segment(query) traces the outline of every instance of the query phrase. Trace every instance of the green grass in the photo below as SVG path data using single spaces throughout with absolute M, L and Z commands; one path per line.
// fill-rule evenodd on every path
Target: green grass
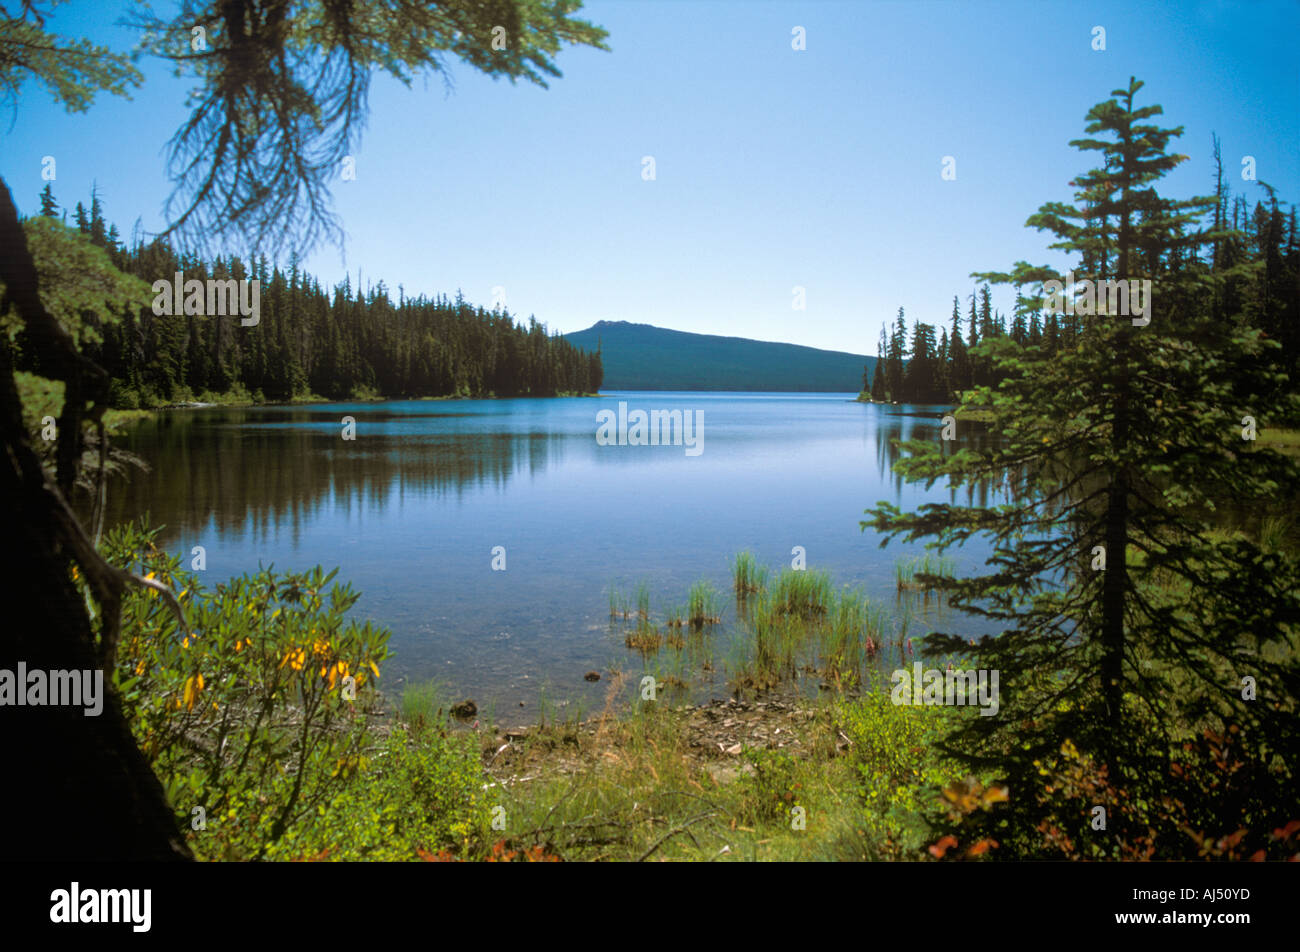
M 631 614 L 631 604 L 627 596 L 619 592 L 616 586 L 611 582 L 609 590 L 610 619 L 620 618 L 627 619 Z
M 716 590 L 709 582 L 700 581 L 693 584 L 689 593 L 687 613 L 689 623 L 694 628 L 698 628 L 719 623 L 721 619 L 720 599 Z
M 1257 430 L 1256 440 L 1259 444 L 1288 455 L 1300 455 L 1300 430 L 1275 427 L 1264 427 Z
M 886 621 L 884 610 L 873 604 L 860 590 L 847 589 L 840 593 L 829 615 L 828 623 L 821 629 L 821 675 L 836 683 L 853 685 L 858 684 L 867 661 L 878 653 L 883 641 L 882 634 Z
M 545 845 L 566 860 L 699 861 L 923 859 L 927 842 L 926 812 L 940 809 L 936 786 L 954 774 L 928 744 L 932 732 L 945 724 L 944 709 L 895 706 L 884 698 L 810 702 L 807 714 L 783 729 L 786 747 L 747 745 L 739 755 L 708 759 L 695 754 L 681 722 L 665 704 L 635 704 L 625 717 L 611 720 L 597 735 L 583 734 L 569 748 L 586 757 L 585 766 L 562 776 L 528 769 L 535 781 L 494 786 L 488 800 L 504 804 L 513 846 Z
M 934 591 L 936 587 L 933 580 L 937 578 L 953 578 L 955 573 L 955 563 L 952 558 L 935 556 L 927 553 L 922 557 L 898 560 L 895 565 L 895 572 L 898 590 Z
M 404 723 L 415 725 L 434 724 L 446 724 L 448 717 L 447 713 L 451 705 L 455 703 L 441 682 L 434 680 L 408 683 L 404 685 L 397 706 L 397 712 L 400 720 Z
M 736 555 L 733 564 L 733 586 L 737 596 L 742 598 L 760 591 L 766 586 L 768 574 L 767 567 L 759 565 L 753 553 L 748 551 L 744 551 Z
M 644 582 L 638 584 L 635 593 L 638 618 L 642 620 L 648 620 L 650 616 L 650 594 L 648 585 Z
M 775 583 L 771 586 L 770 597 L 773 608 L 779 613 L 793 615 L 805 619 L 810 619 L 826 615 L 833 598 L 829 572 L 825 570 L 800 570 L 785 568 L 777 577 Z

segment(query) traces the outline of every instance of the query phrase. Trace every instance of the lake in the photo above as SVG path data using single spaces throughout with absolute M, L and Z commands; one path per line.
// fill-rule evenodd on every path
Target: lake
M 587 670 L 641 672 L 646 663 L 610 625 L 610 587 L 628 595 L 642 582 L 649 588 L 653 614 L 685 601 L 692 582 L 708 579 L 725 596 L 719 646 L 733 626 L 730 563 L 745 548 L 776 570 L 791 564 L 793 548 L 802 546 L 810 569 L 829 569 L 835 586 L 854 585 L 891 607 L 897 600 L 895 561 L 923 552 L 921 545 L 878 547 L 878 537 L 859 528 L 864 509 L 883 499 L 907 508 L 952 497 L 945 489 L 903 484 L 890 470 L 893 438 L 939 438 L 941 407 L 872 405 L 854 402 L 855 394 L 610 393 L 588 398 L 410 401 L 167 411 L 132 427 L 119 444 L 147 460 L 151 470 L 111 483 L 108 523 L 145 515 L 166 527 L 159 542 L 188 559 L 192 545 L 207 548 L 206 586 L 271 563 L 279 569 L 333 568 L 363 594 L 353 614 L 391 629 L 392 658 L 380 686 L 395 696 L 405 683 L 436 679 L 451 694 L 519 721 L 536 715 L 539 703 L 599 707 L 605 685 L 582 680 Z M 631 410 L 679 410 L 702 415 L 702 452 L 691 456 L 682 445 L 601 445 L 596 438 L 599 411 L 617 411 L 620 400 Z M 985 631 L 979 622 L 928 606 L 910 632 L 935 617 L 962 634 Z M 722 664 L 691 682 L 693 696 L 728 694 Z M 982 568 L 987 548 L 952 550 L 958 574 Z M 355 419 L 355 440 L 343 439 L 343 417 Z M 505 570 L 493 570 L 494 547 L 504 547 Z

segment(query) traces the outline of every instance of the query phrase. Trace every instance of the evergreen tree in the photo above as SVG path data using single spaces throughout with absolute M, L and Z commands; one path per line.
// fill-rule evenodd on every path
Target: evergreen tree
M 871 388 L 871 400 L 884 403 L 887 399 L 887 387 L 886 383 L 887 369 L 887 345 L 884 327 L 882 325 L 877 351 L 877 359 L 875 372 Z
M 47 182 L 40 194 L 40 214 L 52 218 L 58 218 L 58 205 L 53 194 L 51 185 Z
M 951 356 L 949 377 L 950 395 L 957 397 L 972 386 L 971 367 L 968 352 L 961 333 L 959 304 L 957 296 L 953 296 L 952 331 L 949 339 Z
M 907 354 L 907 342 L 904 309 L 900 306 L 894 327 L 891 329 L 888 346 L 886 381 L 887 399 L 894 402 L 903 401 L 904 364 Z
M 1133 80 L 1088 113 L 1087 137 L 1072 144 L 1103 153 L 1099 167 L 1077 178 L 1076 205 L 1046 204 L 1026 224 L 1054 232 L 1060 248 L 1098 263 L 1107 253 L 1116 279 L 1152 280 L 1157 309 L 1148 327 L 1108 314 L 1084 319 L 1080 344 L 1051 355 L 1004 338 L 983 345 L 1005 380 L 997 391 L 985 387 L 975 398 L 994 412 L 992 444 L 954 454 L 926 441 L 913 441 L 897 468 L 907 479 L 950 479 L 952 487 L 989 481 L 1008 490 L 1006 502 L 989 508 L 930 503 L 913 515 L 881 502 L 863 524 L 893 537 L 937 536 L 939 549 L 985 534 L 993 541 L 992 573 L 947 584 L 954 605 L 1006 625 L 972 651 L 967 639 L 937 634 L 927 640 L 927 654 L 973 653 L 976 666 L 1004 673 L 999 717 L 971 717 L 945 749 L 974 768 L 1002 770 L 1013 798 L 1001 816 L 971 815 L 955 831 L 963 838 L 994 837 L 1006 854 L 1056 856 L 1066 840 L 1085 856 L 1179 855 L 1188 833 L 1210 842 L 1233 833 L 1247 850 L 1276 851 L 1270 831 L 1295 816 L 1294 767 L 1278 754 L 1299 748 L 1297 641 L 1300 636 L 1300 562 L 1291 551 L 1225 525 L 1215 513 L 1225 501 L 1261 507 L 1300 492 L 1300 465 L 1243 438 L 1243 407 L 1267 421 L 1296 411 L 1297 397 L 1277 398 L 1277 374 L 1262 357 L 1277 348 L 1259 331 L 1213 315 L 1215 275 L 1203 266 L 1180 266 L 1179 248 L 1206 243 L 1195 225 L 1214 199 L 1171 201 L 1158 196 L 1152 184 L 1186 158 L 1165 152 L 1168 141 L 1182 132 L 1147 123 L 1161 108 L 1133 106 L 1142 83 Z M 1076 768 L 1111 806 L 1104 842 L 1089 831 L 1091 799 L 1061 807 L 1060 775 Z M 1027 286 L 1059 277 L 1052 269 L 1019 263 L 1012 273 L 978 276 Z M 1217 771 L 1200 786 L 1185 781 L 1200 770 Z M 1263 687 L 1257 702 L 1242 687 L 1245 678 Z M 1231 743 L 1229 770 L 1223 767 L 1222 744 Z M 1222 813 L 1229 802 L 1250 821 Z

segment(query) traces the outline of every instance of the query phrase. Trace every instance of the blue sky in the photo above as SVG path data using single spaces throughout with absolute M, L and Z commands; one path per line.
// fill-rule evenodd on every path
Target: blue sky
M 831 2 L 723 2 L 719 0 L 592 0 L 583 15 L 609 30 L 611 52 L 566 48 L 550 90 L 488 79 L 461 62 L 452 65 L 450 94 L 436 77 L 407 87 L 384 77 L 372 84 L 369 121 L 356 156 L 357 179 L 334 185 L 335 205 L 348 235 L 345 249 L 322 246 L 305 263 L 329 285 L 348 272 L 414 293 L 455 292 L 486 305 L 501 285 L 510 311 L 568 333 L 604 318 L 874 354 L 880 327 L 903 306 L 910 321 L 946 322 L 954 294 L 969 295 L 972 271 L 1008 269 L 1017 259 L 1065 265 L 1023 221 L 1046 200 L 1070 200 L 1069 179 L 1093 163 L 1067 143 L 1082 136 L 1086 110 L 1135 75 L 1146 82 L 1140 102 L 1164 105 L 1163 124 L 1186 126 L 1174 148 L 1191 158 L 1163 182 L 1162 193 L 1180 197 L 1212 190 L 1211 131 L 1219 134 L 1232 187 L 1255 201 L 1264 190 L 1240 178 L 1241 156 L 1255 156 L 1258 178 L 1277 187 L 1284 202 L 1300 202 L 1300 63 L 1291 47 L 1300 30 L 1298 3 Z M 146 83 L 130 101 L 101 97 L 85 115 L 67 115 L 40 86 L 29 85 L 0 127 L 0 170 L 24 214 L 36 211 L 43 155 L 57 158 L 56 198 L 71 206 L 97 181 L 109 216 L 127 234 L 137 218 L 155 230 L 169 187 L 162 149 L 183 118 L 187 83 L 159 62 L 145 62 Z M 57 9 L 51 27 L 125 50 L 134 37 L 113 24 L 126 5 L 76 2 Z M 1092 27 L 1106 28 L 1106 51 L 1092 50 Z M 794 26 L 805 27 L 807 49 L 791 50 Z M 806 288 L 806 311 L 792 309 L 794 286 Z M 955 157 L 956 180 L 941 179 L 941 162 Z M 645 155 L 655 157 L 656 180 L 641 178 Z M 1007 311 L 1009 291 L 994 298 Z

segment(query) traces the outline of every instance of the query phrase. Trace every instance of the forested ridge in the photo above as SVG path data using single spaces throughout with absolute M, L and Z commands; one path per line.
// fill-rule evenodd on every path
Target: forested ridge
M 622 321 L 600 321 L 589 328 L 566 335 L 572 344 L 590 349 L 599 346 L 608 387 L 614 390 L 762 391 L 779 392 L 856 392 L 863 367 L 875 364 L 875 358 L 793 344 L 687 332 Z
M 40 195 L 46 242 L 35 242 L 38 249 L 66 245 L 78 235 L 105 253 L 113 269 L 144 282 L 138 291 L 152 301 L 148 286 L 182 272 L 185 280 L 244 279 L 260 281 L 260 319 L 255 326 L 241 326 L 239 316 L 156 315 L 149 304 L 115 307 L 86 342 L 87 354 L 107 370 L 112 379 L 112 403 L 119 408 L 145 407 L 228 394 L 254 401 L 281 401 L 304 397 L 547 396 L 598 391 L 603 377 L 600 354 L 584 352 L 530 317 L 526 325 L 503 308 L 491 310 L 467 302 L 461 294 L 409 297 L 399 289 L 396 298 L 383 281 L 354 288 L 350 276 L 330 291 L 291 258 L 284 269 L 260 255 L 247 263 L 235 256 L 207 260 L 191 255 L 179 256 L 165 241 L 122 243 L 115 225 L 106 224 L 99 195 L 92 195 L 89 210 L 79 201 L 70 214 L 62 213 L 49 185 Z M 67 236 L 50 233 L 61 218 L 67 226 Z

